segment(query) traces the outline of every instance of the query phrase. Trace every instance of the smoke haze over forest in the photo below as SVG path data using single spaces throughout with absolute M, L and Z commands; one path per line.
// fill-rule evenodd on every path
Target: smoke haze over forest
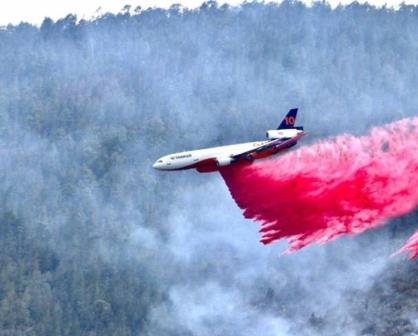
M 281 258 L 285 244 L 262 245 L 258 241 L 257 225 L 241 216 L 219 174 L 197 174 L 191 170 L 167 175 L 150 168 L 155 159 L 169 152 L 262 139 L 266 129 L 274 127 L 290 107 L 300 107 L 299 122 L 311 132 L 305 143 L 342 133 L 365 134 L 372 127 L 418 114 L 417 74 L 418 32 L 418 8 L 404 5 L 397 11 L 356 4 L 332 9 L 324 2 L 307 7 L 301 3 L 287 1 L 279 5 L 248 3 L 236 8 L 209 2 L 195 10 L 151 9 L 135 13 L 106 14 L 89 22 L 70 15 L 55 22 L 46 18 L 39 28 L 24 23 L 0 30 L 0 198 L 0 328 L 3 335 L 307 335 L 407 335 L 418 331 L 416 294 L 418 262 L 389 257 L 418 226 L 418 212 L 392 221 L 389 225 L 354 239 L 342 238 L 325 246 L 314 246 Z

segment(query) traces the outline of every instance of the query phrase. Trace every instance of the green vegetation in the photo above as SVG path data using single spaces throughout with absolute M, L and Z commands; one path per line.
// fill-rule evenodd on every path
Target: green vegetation
M 287 1 L 280 5 L 249 3 L 233 8 L 209 2 L 193 12 L 174 6 L 167 10 L 153 9 L 104 15 L 92 21 L 79 21 L 72 14 L 56 22 L 46 18 L 40 28 L 26 24 L 4 27 L 0 35 L 0 335 L 98 335 L 270 335 L 277 324 L 266 324 L 266 319 L 282 318 L 290 323 L 295 319 L 295 335 L 311 334 L 310 323 L 323 334 L 328 327 L 331 333 L 337 329 L 331 303 L 320 312 L 316 295 L 309 296 L 326 281 L 317 274 L 329 277 L 329 267 L 347 267 L 347 260 L 341 261 L 335 255 L 336 245 L 329 250 L 332 258 L 313 253 L 314 263 L 321 261 L 322 271 L 299 277 L 306 254 L 285 259 L 264 258 L 266 251 L 238 247 L 258 238 L 252 231 L 250 239 L 236 233 L 213 235 L 221 228 L 235 230 L 231 219 L 225 226 L 226 211 L 220 205 L 222 197 L 199 191 L 205 181 L 195 174 L 170 176 L 152 171 L 151 165 L 160 155 L 188 148 L 255 139 L 275 123 L 289 107 L 299 105 L 304 124 L 312 131 L 312 138 L 343 132 L 365 132 L 369 126 L 417 114 L 418 103 L 416 66 L 418 22 L 416 7 L 402 6 L 399 12 L 355 4 L 333 10 L 322 2 L 308 8 L 297 2 Z M 177 199 L 191 194 L 208 196 L 200 203 L 192 197 L 185 203 Z M 412 215 L 403 225 L 409 229 L 417 222 Z M 377 241 L 388 233 L 383 230 L 372 240 Z M 191 222 L 192 236 L 183 226 Z M 186 295 L 189 291 L 200 295 L 197 299 Z M 181 310 L 177 302 L 184 302 L 187 307 Z M 184 238 L 175 244 L 173 235 Z M 413 330 L 410 320 L 407 330 Z M 208 288 L 207 294 L 198 294 Z

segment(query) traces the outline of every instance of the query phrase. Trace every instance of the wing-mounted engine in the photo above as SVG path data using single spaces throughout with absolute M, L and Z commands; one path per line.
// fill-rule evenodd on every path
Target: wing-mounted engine
M 294 137 L 297 135 L 298 131 L 297 129 L 279 129 L 277 130 L 269 130 L 266 132 L 266 136 L 269 140 L 282 139 L 286 139 Z
M 219 157 L 221 158 L 217 158 L 216 162 L 218 167 L 228 166 L 229 165 L 235 161 L 233 158 L 229 157 Z

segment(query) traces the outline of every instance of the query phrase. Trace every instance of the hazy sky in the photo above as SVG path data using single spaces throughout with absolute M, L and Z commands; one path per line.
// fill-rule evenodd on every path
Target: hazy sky
M 69 13 L 77 14 L 78 18 L 89 18 L 103 12 L 118 12 L 124 5 L 129 4 L 134 8 L 139 5 L 144 8 L 155 6 L 167 8 L 174 3 L 180 3 L 184 6 L 193 8 L 198 6 L 204 1 L 200 0 L 87 0 L 7 0 L 2 0 L 0 3 L 0 25 L 15 24 L 24 21 L 36 24 L 40 24 L 46 15 L 54 19 L 60 18 L 65 16 Z M 386 1 L 378 0 L 369 0 L 368 2 L 374 5 L 382 5 L 386 3 L 390 6 L 398 6 L 403 0 L 390 0 Z M 340 3 L 349 3 L 353 0 L 328 0 L 333 7 Z M 237 4 L 243 1 L 239 0 L 218 0 L 219 3 L 227 2 L 231 4 Z M 418 0 L 406 0 L 405 3 L 418 3 Z M 366 0 L 359 0 L 362 4 Z M 310 0 L 305 0 L 305 2 L 310 2 Z M 97 11 L 100 7 L 101 11 Z

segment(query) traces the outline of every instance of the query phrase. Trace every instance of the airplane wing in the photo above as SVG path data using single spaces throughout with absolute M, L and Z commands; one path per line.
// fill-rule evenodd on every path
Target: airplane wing
M 291 146 L 297 142 L 304 134 L 305 133 L 301 133 L 296 136 L 292 138 L 286 140 L 280 139 L 275 139 L 268 142 L 258 147 L 253 148 L 244 152 L 232 155 L 231 156 L 232 159 L 237 160 L 243 158 L 247 158 L 252 154 L 258 153 L 257 154 L 264 152 L 268 150 L 273 150 L 276 152 L 287 148 Z

